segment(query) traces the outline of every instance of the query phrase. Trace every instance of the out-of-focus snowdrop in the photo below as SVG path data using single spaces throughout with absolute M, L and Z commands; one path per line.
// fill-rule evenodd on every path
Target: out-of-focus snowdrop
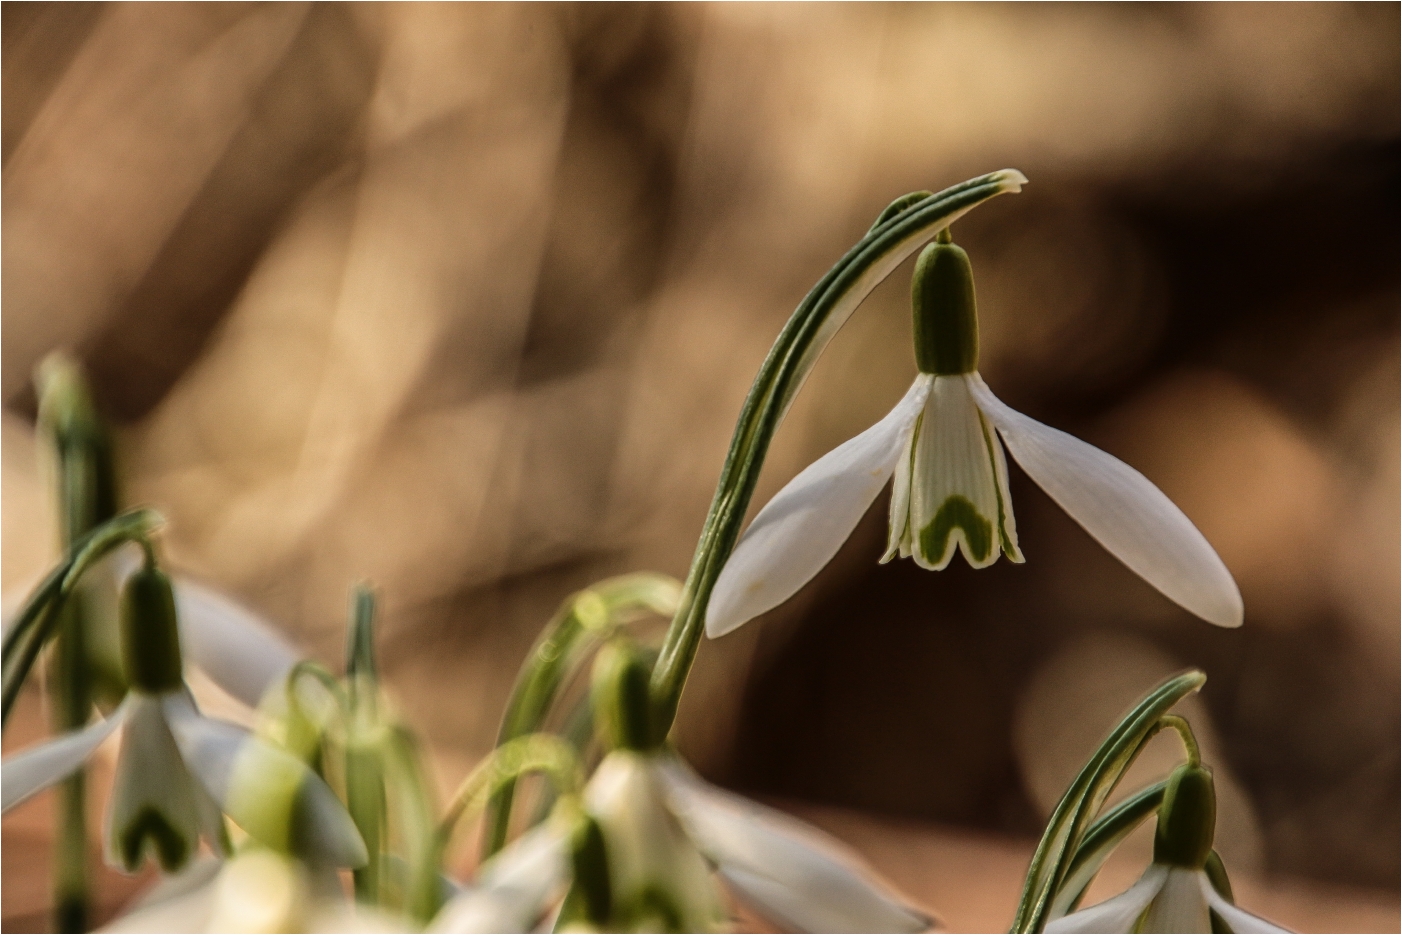
M 664 745 L 654 740 L 649 723 L 648 669 L 629 645 L 617 640 L 603 647 L 595 664 L 592 692 L 595 724 L 607 752 L 577 798 L 562 797 L 548 820 L 520 837 L 484 865 L 476 880 L 442 908 L 430 927 L 439 932 L 526 931 L 551 912 L 562 891 L 569 891 L 559 911 L 558 927 L 603 931 L 718 931 L 727 924 L 720 882 L 727 884 L 736 897 L 777 924 L 808 932 L 916 932 L 928 930 L 933 920 L 897 897 L 850 848 L 795 818 L 717 788 L 700 779 Z
M 221 811 L 252 837 L 275 849 L 309 855 L 331 866 L 359 866 L 366 861 L 365 847 L 352 821 L 331 789 L 295 757 L 233 724 L 200 715 L 184 682 L 176 600 L 168 577 L 156 567 L 150 545 L 146 544 L 146 564 L 124 582 L 120 615 L 123 663 L 129 688 L 126 698 L 110 716 L 89 726 L 18 753 L 3 762 L 3 808 L 7 810 L 75 771 L 117 726 L 124 726 L 114 788 L 107 814 L 107 850 L 109 861 L 134 872 L 152 851 L 167 872 L 181 868 L 195 855 L 201 835 L 217 849 L 225 848 Z
M 132 909 L 100 929 L 105 932 L 154 933 L 240 932 L 253 933 L 338 933 L 403 932 L 411 929 L 409 921 L 384 910 L 352 902 L 346 895 L 336 874 L 325 866 L 312 867 L 289 856 L 257 846 L 246 847 L 227 861 L 204 857 L 179 874 L 166 878 L 144 896 Z

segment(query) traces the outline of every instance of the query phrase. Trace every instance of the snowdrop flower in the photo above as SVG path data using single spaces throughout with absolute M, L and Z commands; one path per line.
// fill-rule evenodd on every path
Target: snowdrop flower
M 910 556 L 924 569 L 943 570 L 958 549 L 974 568 L 986 567 L 1003 555 L 1022 563 L 1009 492 L 1004 447 L 1048 495 L 1126 566 L 1180 605 L 1213 624 L 1234 628 L 1242 623 L 1242 602 L 1234 581 L 1216 553 L 1187 517 L 1142 474 L 1099 449 L 1010 409 L 993 395 L 978 373 L 977 317 L 971 268 L 965 251 L 949 242 L 947 229 L 918 258 L 912 288 L 916 358 L 920 372 L 907 394 L 884 419 L 803 470 L 763 508 L 740 539 L 715 584 L 707 610 L 706 633 L 715 639 L 790 598 L 831 559 L 893 474 L 888 545 L 883 561 Z
M 773 922 L 805 932 L 926 932 L 934 920 L 907 905 L 878 882 L 863 860 L 839 841 L 795 818 L 707 784 L 652 738 L 648 730 L 647 667 L 616 642 L 601 650 L 594 676 L 595 722 L 609 751 L 586 784 L 573 819 L 564 799 L 549 819 L 511 844 L 485 865 L 476 884 L 447 903 L 430 928 L 442 932 L 526 931 L 540 919 L 571 876 L 588 909 L 586 922 L 616 931 L 716 931 L 725 921 L 715 875 L 724 880 L 738 897 Z M 562 924 L 577 923 L 567 900 Z
M 201 835 L 219 849 L 225 841 L 221 813 L 227 815 L 253 838 L 276 849 L 310 855 L 333 866 L 359 866 L 367 854 L 355 826 L 330 788 L 295 757 L 262 741 L 236 725 L 200 715 L 183 680 L 181 639 L 176 622 L 176 600 L 169 579 L 149 562 L 127 579 L 121 601 L 122 646 L 129 691 L 120 706 L 106 719 L 24 751 L 4 761 L 0 778 L 0 806 L 6 811 L 75 771 L 119 725 L 125 726 L 107 818 L 107 859 L 129 871 L 137 870 L 151 851 L 168 872 L 184 866 L 197 850 Z
M 1211 916 L 1214 912 L 1234 933 L 1276 933 L 1288 931 L 1239 908 L 1217 890 L 1204 868 L 1210 858 L 1215 827 L 1215 796 L 1210 771 L 1200 766 L 1188 765 L 1178 768 L 1170 778 L 1161 807 L 1153 863 L 1136 884 L 1123 893 L 1097 905 L 1051 921 L 1044 930 L 1049 933 L 1208 933 L 1214 931 Z
M 670 754 L 619 750 L 607 755 L 584 790 L 584 806 L 602 834 L 614 918 L 636 931 L 714 931 L 723 923 L 722 906 L 712 876 L 712 869 L 741 900 L 774 923 L 802 932 L 924 932 L 934 923 L 929 916 L 910 907 L 880 883 L 861 857 L 831 836 L 795 818 L 704 782 Z M 563 890 L 572 870 L 570 829 L 556 818 L 532 829 L 485 864 L 475 884 L 448 901 L 430 927 L 433 932 L 529 932 Z

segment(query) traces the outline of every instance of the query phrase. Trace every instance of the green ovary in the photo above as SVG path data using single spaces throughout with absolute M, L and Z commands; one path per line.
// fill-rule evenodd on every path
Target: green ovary
M 981 562 L 987 558 L 993 543 L 993 524 L 982 516 L 971 501 L 960 495 L 952 495 L 945 500 L 933 519 L 920 533 L 921 550 L 927 561 L 936 562 L 945 554 L 949 537 L 956 527 L 963 531 L 966 546 L 972 561 Z

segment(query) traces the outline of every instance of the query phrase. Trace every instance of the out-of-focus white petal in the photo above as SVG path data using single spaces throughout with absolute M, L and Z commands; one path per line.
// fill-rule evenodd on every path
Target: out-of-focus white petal
M 137 901 L 132 910 L 108 923 L 98 932 L 145 933 L 182 933 L 207 931 L 213 897 L 213 881 L 224 865 L 222 860 L 202 856 L 193 861 L 179 873 L 163 877 Z
M 1199 884 L 1208 906 L 1226 921 L 1231 930 L 1238 935 L 1258 935 L 1258 933 L 1288 933 L 1290 930 L 1278 926 L 1240 908 L 1223 898 L 1212 886 L 1205 873 L 1200 876 Z
M 1169 867 L 1162 888 L 1152 902 L 1141 926 L 1141 931 L 1151 933 L 1211 933 L 1211 926 L 1207 903 L 1199 883 L 1199 879 L 1207 879 L 1202 871 L 1178 867 Z
M 214 890 L 212 885 L 207 884 L 198 889 L 152 905 L 140 907 L 111 921 L 96 931 L 115 933 L 148 933 L 148 935 L 189 933 L 209 931 L 209 923 L 212 910 Z
M 213 883 L 208 931 L 262 933 L 303 931 L 305 917 L 312 913 L 314 901 L 306 874 L 298 863 L 281 854 L 261 849 L 251 849 L 243 852 L 228 862 Z
M 28 748 L 4 760 L 0 767 L 0 811 L 7 811 L 38 792 L 60 781 L 78 769 L 82 764 L 125 718 L 131 707 L 125 702 L 107 718 L 49 741 Z
M 969 379 L 975 399 L 1000 432 L 1012 456 L 1038 485 L 1111 553 L 1142 578 L 1189 611 L 1210 622 L 1225 627 L 1240 626 L 1243 616 L 1241 596 L 1229 571 L 1196 527 L 1161 491 L 1137 471 L 1112 456 L 1068 434 L 1042 424 L 1015 411 L 998 400 L 976 374 Z
M 585 805 L 602 832 L 608 856 L 608 868 L 615 914 L 643 909 L 643 903 L 659 893 L 677 916 L 670 923 L 685 932 L 715 931 L 723 918 L 720 896 L 708 866 L 673 809 L 666 779 L 661 774 L 662 757 L 625 750 L 616 750 L 608 754 L 595 770 L 584 792 Z M 647 924 L 634 918 L 634 924 Z
M 166 714 L 187 766 L 229 817 L 254 838 L 276 849 L 288 850 L 312 862 L 321 862 L 344 867 L 362 867 L 369 857 L 365 845 L 350 816 L 332 790 L 297 758 L 255 737 L 239 726 L 200 715 L 184 692 L 164 696 Z
M 134 873 L 149 856 L 158 858 L 166 871 L 181 869 L 198 851 L 201 823 L 195 780 L 188 773 L 163 711 L 162 697 L 132 690 L 126 703 L 130 708 L 121 745 L 106 822 L 106 858 L 108 863 Z
M 173 583 L 179 621 L 182 650 L 187 660 L 196 663 L 227 692 L 252 707 L 256 707 L 269 686 L 282 679 L 302 656 L 271 625 L 225 596 L 183 577 L 177 577 Z
M 561 887 L 568 873 L 567 854 L 568 837 L 564 828 L 548 821 L 527 832 L 504 849 L 482 868 L 475 885 L 457 894 L 445 904 L 427 930 L 439 933 L 502 933 L 531 931 Z
M 1169 868 L 1154 863 L 1133 887 L 1123 893 L 1096 905 L 1049 922 L 1044 929 L 1048 933 L 1130 933 L 1138 917 L 1158 894 L 1167 879 Z
M 879 882 L 862 857 L 833 837 L 793 817 L 708 784 L 675 760 L 660 765 L 673 809 L 702 853 L 716 864 L 721 875 L 745 897 L 745 901 L 776 923 L 801 932 L 921 932 L 929 930 L 934 920 L 906 904 Z
M 720 637 L 787 600 L 831 560 L 889 478 L 929 392 L 932 378 L 922 373 L 896 407 L 877 424 L 843 444 L 803 470 L 762 509 L 740 539 L 715 584 L 707 609 L 706 632 L 710 638 Z

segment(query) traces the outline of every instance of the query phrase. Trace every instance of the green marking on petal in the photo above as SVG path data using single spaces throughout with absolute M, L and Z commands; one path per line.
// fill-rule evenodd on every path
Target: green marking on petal
M 974 562 L 982 562 L 987 558 L 993 543 L 993 524 L 981 515 L 971 501 L 964 496 L 955 494 L 944 501 L 933 519 L 920 533 L 920 547 L 927 561 L 936 562 L 945 554 L 949 537 L 956 528 L 963 530 L 966 549 Z
M 189 843 L 181 833 L 173 827 L 156 808 L 148 806 L 141 809 L 123 832 L 120 839 L 120 851 L 123 867 L 129 872 L 136 872 L 142 864 L 145 843 L 149 839 L 153 845 L 162 867 L 167 872 L 173 872 L 183 867 L 189 857 L 190 849 Z

